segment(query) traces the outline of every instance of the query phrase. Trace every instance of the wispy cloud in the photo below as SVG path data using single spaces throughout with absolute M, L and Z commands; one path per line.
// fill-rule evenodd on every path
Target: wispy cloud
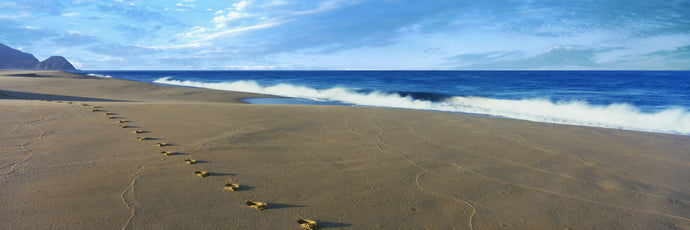
M 80 15 L 82 13 L 76 12 L 72 12 L 68 13 L 64 13 L 60 16 L 67 17 L 72 17 Z
M 250 3 L 247 1 L 240 1 L 240 2 L 232 4 L 236 11 L 240 12 L 242 11 L 249 6 Z
M 68 31 L 68 33 L 62 36 L 52 39 L 56 44 L 63 47 L 82 46 L 87 46 L 93 43 L 98 41 L 95 35 L 91 34 L 85 34 L 81 32 L 77 31 Z
M 315 8 L 304 10 L 292 12 L 292 14 L 296 15 L 300 15 L 313 14 L 322 13 L 338 9 L 343 7 L 347 5 L 350 5 L 357 4 L 357 1 L 349 0 L 326 0 L 328 1 L 319 2 L 317 6 Z
M 213 21 L 216 23 L 216 27 L 223 28 L 227 27 L 231 27 L 233 23 L 240 19 L 245 18 L 251 17 L 251 15 L 249 14 L 235 11 L 231 11 L 226 14 L 222 14 L 213 18 Z
M 299 1 L 271 0 L 199 1 L 191 0 L 165 1 L 132 1 L 124 0 L 90 1 L 83 0 L 55 1 L 16 0 L 0 2 L 0 42 L 22 47 L 39 55 L 48 55 L 50 46 L 67 55 L 79 56 L 79 61 L 86 68 L 118 68 L 125 64 L 135 67 L 160 69 L 171 68 L 242 68 L 247 67 L 320 69 L 325 68 L 380 69 L 385 68 L 476 69 L 613 68 L 690 68 L 686 50 L 690 43 L 690 15 L 686 12 L 690 5 L 689 1 L 596 1 L 574 2 L 520 1 L 501 0 L 495 1 L 329 0 Z
M 245 32 L 249 32 L 249 31 L 265 29 L 277 26 L 284 22 L 270 22 L 267 23 L 255 25 L 243 27 L 240 27 L 215 31 L 205 34 L 198 34 L 196 35 L 200 41 L 208 41 L 217 39 L 221 38 L 225 38 L 229 36 L 235 36 Z M 198 27 L 197 31 L 208 31 Z

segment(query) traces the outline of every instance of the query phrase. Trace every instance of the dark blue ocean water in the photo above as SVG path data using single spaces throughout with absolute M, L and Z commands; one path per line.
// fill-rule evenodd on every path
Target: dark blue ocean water
M 322 101 L 335 101 L 347 104 L 470 113 L 544 122 L 603 127 L 690 135 L 690 71 L 82 71 L 78 73 L 146 82 L 268 94 Z

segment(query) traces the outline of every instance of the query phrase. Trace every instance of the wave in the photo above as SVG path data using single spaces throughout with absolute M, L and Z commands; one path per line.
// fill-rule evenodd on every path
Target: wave
M 409 93 L 388 93 L 375 91 L 364 92 L 338 87 L 320 90 L 308 87 L 285 84 L 279 84 L 271 86 L 263 86 L 254 81 L 243 81 L 212 83 L 205 82 L 176 80 L 169 77 L 164 77 L 154 81 L 154 83 L 205 88 L 221 90 L 236 91 L 308 99 L 322 101 L 335 101 L 357 105 L 439 111 L 469 113 L 541 122 L 620 129 L 686 135 L 690 135 L 690 113 L 686 108 L 678 107 L 651 113 L 644 112 L 632 105 L 623 103 L 604 105 L 593 105 L 583 101 L 572 101 L 554 102 L 544 99 L 528 99 L 516 100 L 463 96 L 446 97 L 438 100 L 426 100 L 422 98 L 415 98 Z
M 89 73 L 86 75 L 90 76 L 104 78 L 112 78 L 112 76 L 108 75 L 104 75 L 92 73 Z

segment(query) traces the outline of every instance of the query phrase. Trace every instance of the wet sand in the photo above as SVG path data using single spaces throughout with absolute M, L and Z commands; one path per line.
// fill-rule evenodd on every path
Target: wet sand
M 97 78 L 58 72 L 5 72 L 0 75 L 0 229 L 299 229 L 298 217 L 314 220 L 324 229 L 690 229 L 690 137 L 683 136 L 539 123 L 450 113 L 350 106 L 272 105 L 243 104 L 238 99 L 261 95 L 201 89 L 164 86 L 114 79 Z M 246 200 L 266 202 L 269 208 L 261 211 L 246 206 Z M 223 188 L 230 181 L 240 188 L 232 191 Z M 196 170 L 208 172 L 206 177 L 195 175 Z M 185 159 L 195 159 L 197 164 L 186 164 Z

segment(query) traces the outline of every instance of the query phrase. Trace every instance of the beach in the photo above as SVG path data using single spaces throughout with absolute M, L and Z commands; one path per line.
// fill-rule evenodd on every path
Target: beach
M 57 72 L 0 71 L 0 229 L 300 229 L 299 218 L 314 220 L 324 229 L 690 229 L 690 136 L 541 123 L 455 113 L 370 107 L 311 105 L 263 105 L 242 103 L 239 99 L 266 95 L 170 86 Z M 261 211 L 247 206 L 247 200 L 267 203 L 268 208 Z M 240 185 L 234 192 L 224 188 L 227 183 Z M 206 172 L 208 176 L 195 175 L 197 171 Z M 196 164 L 187 164 L 186 159 L 196 160 Z

